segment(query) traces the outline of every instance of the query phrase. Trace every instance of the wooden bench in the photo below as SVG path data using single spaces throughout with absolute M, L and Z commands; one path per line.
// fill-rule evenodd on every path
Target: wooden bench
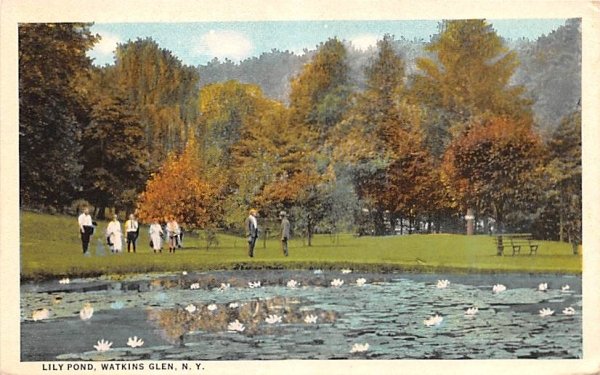
M 494 240 L 496 247 L 498 251 L 497 255 L 503 255 L 504 248 L 512 248 L 512 256 L 520 253 L 522 247 L 529 247 L 529 255 L 536 255 L 539 245 L 533 238 L 531 234 L 527 233 L 520 233 L 516 234 L 501 234 L 494 236 Z

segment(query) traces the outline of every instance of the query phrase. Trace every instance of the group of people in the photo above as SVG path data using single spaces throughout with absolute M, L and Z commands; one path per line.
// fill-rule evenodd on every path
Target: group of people
M 155 219 L 149 228 L 150 246 L 155 253 L 162 253 L 163 236 L 169 247 L 169 253 L 175 253 L 175 249 L 183 247 L 183 230 L 179 225 L 173 216 L 166 218 L 164 227 Z M 115 214 L 107 226 L 106 231 L 106 241 L 112 253 L 119 253 L 123 251 L 123 237 L 121 224 L 118 219 L 118 215 Z M 86 206 L 78 218 L 83 253 L 87 254 L 90 240 L 96 225 L 89 214 L 89 210 Z M 248 256 L 254 257 L 254 248 L 260 232 L 257 217 L 259 212 L 255 209 L 250 209 L 248 217 L 245 222 L 246 235 L 248 243 Z M 139 224 L 133 213 L 125 223 L 127 251 L 136 253 L 136 242 L 139 236 Z M 290 224 L 285 211 L 281 211 L 279 215 L 281 222 L 281 248 L 284 256 L 288 257 L 288 241 L 290 237 Z
M 245 221 L 246 236 L 248 243 L 248 254 L 250 258 L 254 257 L 254 248 L 259 235 L 259 230 L 257 217 L 258 213 L 256 209 L 250 209 L 248 218 Z M 281 234 L 280 238 L 281 242 L 281 248 L 283 253 L 286 258 L 289 254 L 288 249 L 288 241 L 290 237 L 290 224 L 285 211 L 281 211 L 279 215 L 281 222 Z

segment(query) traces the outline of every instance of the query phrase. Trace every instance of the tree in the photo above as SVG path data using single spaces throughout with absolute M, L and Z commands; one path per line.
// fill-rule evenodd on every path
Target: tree
M 87 123 L 90 108 L 80 87 L 80 80 L 85 79 L 91 66 L 91 60 L 86 56 L 86 52 L 99 38 L 90 33 L 88 23 L 49 23 L 43 24 L 25 23 L 19 25 L 19 142 L 20 194 L 21 204 L 26 206 L 39 205 L 58 207 L 65 206 L 73 200 L 79 188 L 79 174 L 82 167 L 79 158 L 80 145 L 79 140 L 83 124 Z
M 203 228 L 208 229 L 212 228 L 220 223 L 223 215 L 221 202 L 222 194 L 218 181 L 207 181 L 201 178 L 201 161 L 198 156 L 198 148 L 195 138 L 191 135 L 183 153 L 179 156 L 171 152 L 158 173 L 153 174 L 146 184 L 145 190 L 140 194 L 137 204 L 137 212 L 140 220 L 144 222 L 161 221 L 166 217 L 173 216 L 179 223 L 188 228 L 195 229 Z
M 536 211 L 536 202 L 538 198 L 542 166 L 542 147 L 541 142 L 528 125 L 505 118 L 492 118 L 471 123 L 464 132 L 451 143 L 444 156 L 442 168 L 442 179 L 456 206 L 464 212 L 468 208 L 473 208 L 483 215 L 489 215 L 495 219 L 497 227 L 502 231 L 509 215 L 522 210 L 532 213 Z
M 148 150 L 143 146 L 144 130 L 139 118 L 122 98 L 99 97 L 97 102 L 93 105 L 90 124 L 84 130 L 82 136 L 82 149 L 81 158 L 84 168 L 82 172 L 83 196 L 98 209 L 99 217 L 103 218 L 105 208 L 114 206 L 118 209 L 123 209 L 132 213 L 135 203 L 135 199 L 148 176 Z
M 426 141 L 432 153 L 437 156 L 441 155 L 452 138 L 452 133 L 460 134 L 464 125 L 472 118 L 486 114 L 491 116 L 506 117 L 519 121 L 532 122 L 530 106 L 530 101 L 524 98 L 524 86 L 511 86 L 510 80 L 519 64 L 515 52 L 510 52 L 490 24 L 483 20 L 451 20 L 441 22 L 440 31 L 426 47 L 426 51 L 433 54 L 433 58 L 424 57 L 417 59 L 418 72 L 413 78 L 412 97 L 427 108 L 429 119 L 429 125 L 426 129 Z
M 581 146 L 582 142 L 581 133 L 581 111 L 580 109 L 565 117 L 554 132 L 548 143 L 548 156 L 545 170 L 546 174 L 545 180 L 547 184 L 546 189 L 547 204 L 544 208 L 545 213 L 556 211 L 556 216 L 552 215 L 552 228 L 557 233 L 560 241 L 566 240 L 574 245 L 574 252 L 576 252 L 577 245 L 581 243 L 582 203 L 582 171 Z

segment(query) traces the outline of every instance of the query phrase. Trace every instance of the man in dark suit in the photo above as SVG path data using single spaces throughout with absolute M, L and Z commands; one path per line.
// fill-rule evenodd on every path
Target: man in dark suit
M 288 254 L 288 241 L 290 237 L 290 223 L 288 219 L 287 220 L 287 215 L 285 211 L 281 211 L 279 215 L 279 216 L 281 220 L 281 237 L 282 251 L 287 258 Z
M 258 237 L 259 230 L 256 215 L 257 217 L 257 211 L 254 209 L 250 209 L 248 218 L 245 220 L 246 235 L 248 242 L 248 255 L 253 258 L 254 254 L 254 249 L 256 241 Z

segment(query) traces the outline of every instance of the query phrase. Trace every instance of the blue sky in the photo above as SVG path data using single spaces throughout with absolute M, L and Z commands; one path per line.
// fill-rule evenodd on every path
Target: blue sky
M 386 33 L 392 34 L 397 38 L 429 40 L 432 35 L 436 34 L 439 20 L 401 20 L 397 21 L 292 21 L 270 22 L 212 22 L 190 23 L 99 23 L 92 26 L 91 31 L 101 35 L 102 39 L 89 54 L 97 65 L 113 64 L 113 52 L 117 44 L 140 38 L 151 37 L 163 48 L 170 50 L 185 64 L 194 66 L 204 64 L 216 57 L 222 60 L 228 58 L 236 62 L 275 49 L 302 54 L 303 49 L 313 49 L 321 42 L 335 36 L 342 40 L 350 41 L 358 48 L 365 49 L 372 45 Z M 565 19 L 528 19 L 508 20 L 489 20 L 499 35 L 508 39 L 527 38 L 534 40 L 564 24 Z

